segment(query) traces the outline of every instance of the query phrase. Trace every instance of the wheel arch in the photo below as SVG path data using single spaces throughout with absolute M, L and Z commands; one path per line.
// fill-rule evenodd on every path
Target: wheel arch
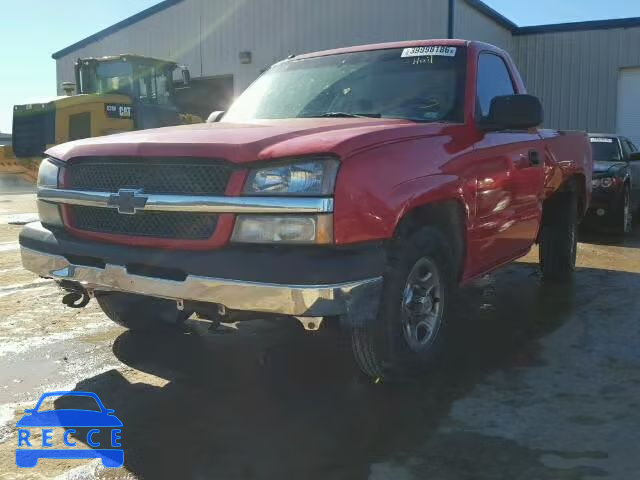
M 578 218 L 582 219 L 586 213 L 588 206 L 586 178 L 584 174 L 580 173 L 576 173 L 565 180 L 555 192 L 546 199 L 543 205 L 543 209 L 545 207 L 547 202 L 558 194 L 565 193 L 571 193 L 577 196 Z
M 450 247 L 454 261 L 456 281 L 462 277 L 466 257 L 467 243 L 466 207 L 460 199 L 445 199 L 418 205 L 406 210 L 397 223 L 394 231 L 393 238 L 409 235 L 421 227 L 428 226 L 434 227 L 441 231 L 446 238 Z

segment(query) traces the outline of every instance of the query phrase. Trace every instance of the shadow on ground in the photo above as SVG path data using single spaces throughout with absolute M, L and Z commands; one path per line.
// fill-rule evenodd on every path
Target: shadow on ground
M 336 479 L 403 478 L 394 469 L 401 464 L 419 478 L 458 479 L 581 479 L 583 474 L 599 475 L 603 472 L 560 471 L 541 464 L 540 457 L 546 452 L 528 449 L 506 439 L 458 430 L 445 435 L 438 430 L 454 402 L 470 393 L 475 386 L 494 371 L 527 368 L 544 368 L 539 340 L 577 317 L 575 312 L 596 287 L 615 278 L 616 284 L 639 283 L 638 276 L 632 274 L 583 269 L 577 275 L 580 286 L 544 286 L 533 265 L 514 265 L 474 283 L 462 292 L 445 359 L 417 385 L 376 385 L 362 378 L 351 360 L 350 351 L 336 332 L 303 333 L 296 325 L 248 324 L 232 335 L 213 335 L 200 328 L 177 336 L 121 334 L 112 349 L 124 364 L 169 380 L 163 388 L 141 383 L 132 384 L 114 370 L 79 383 L 76 389 L 96 392 L 124 423 L 122 434 L 126 468 L 143 478 L 298 479 Z M 412 465 L 411 458 L 421 459 Z
M 630 248 L 640 248 L 640 223 L 636 224 L 632 233 L 624 235 L 604 229 L 596 223 L 591 222 L 581 225 L 579 235 L 579 241 L 585 243 L 606 246 L 616 246 Z

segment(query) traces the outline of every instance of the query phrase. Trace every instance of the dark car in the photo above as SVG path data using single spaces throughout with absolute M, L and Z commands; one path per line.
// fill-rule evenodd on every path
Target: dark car
M 589 134 L 593 152 L 594 166 L 592 183 L 593 191 L 589 212 L 589 219 L 599 225 L 623 234 L 629 233 L 632 229 L 633 215 L 640 205 L 640 154 L 637 147 L 630 140 L 625 137 L 613 134 Z

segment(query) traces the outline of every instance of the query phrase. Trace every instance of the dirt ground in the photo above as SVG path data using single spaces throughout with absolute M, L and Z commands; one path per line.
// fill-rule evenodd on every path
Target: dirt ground
M 358 373 L 347 350 L 334 331 L 306 334 L 295 324 L 274 324 L 258 320 L 220 331 L 209 331 L 208 326 L 191 320 L 184 332 L 173 334 L 134 335 L 108 321 L 93 301 L 83 311 L 63 307 L 57 287 L 21 269 L 17 239 L 20 227 L 7 224 L 18 215 L 35 213 L 33 190 L 13 179 L 0 184 L 0 480 L 19 478 L 74 478 L 319 479 L 556 480 L 636 479 L 640 471 L 640 231 L 624 240 L 592 233 L 582 235 L 579 251 L 579 267 L 572 285 L 552 288 L 541 283 L 536 265 L 537 253 L 465 287 L 454 320 L 447 352 L 439 368 L 415 385 L 372 384 Z M 105 470 L 97 460 L 41 460 L 35 469 L 18 469 L 13 461 L 18 438 L 15 423 L 44 391 L 79 390 L 95 392 L 121 421 L 125 468 Z

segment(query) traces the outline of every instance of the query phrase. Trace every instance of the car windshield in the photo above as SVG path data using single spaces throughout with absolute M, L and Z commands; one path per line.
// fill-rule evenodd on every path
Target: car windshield
M 348 53 L 285 61 L 275 65 L 258 79 L 232 106 L 222 121 L 229 122 L 239 122 L 260 119 L 274 119 L 360 116 L 405 119 L 422 122 L 462 122 L 463 113 L 466 49 L 450 47 L 417 47 L 405 49 L 391 49 Z
M 601 162 L 615 162 L 621 160 L 620 153 L 618 146 L 617 140 L 613 138 L 599 137 L 592 137 L 591 142 L 594 161 Z

